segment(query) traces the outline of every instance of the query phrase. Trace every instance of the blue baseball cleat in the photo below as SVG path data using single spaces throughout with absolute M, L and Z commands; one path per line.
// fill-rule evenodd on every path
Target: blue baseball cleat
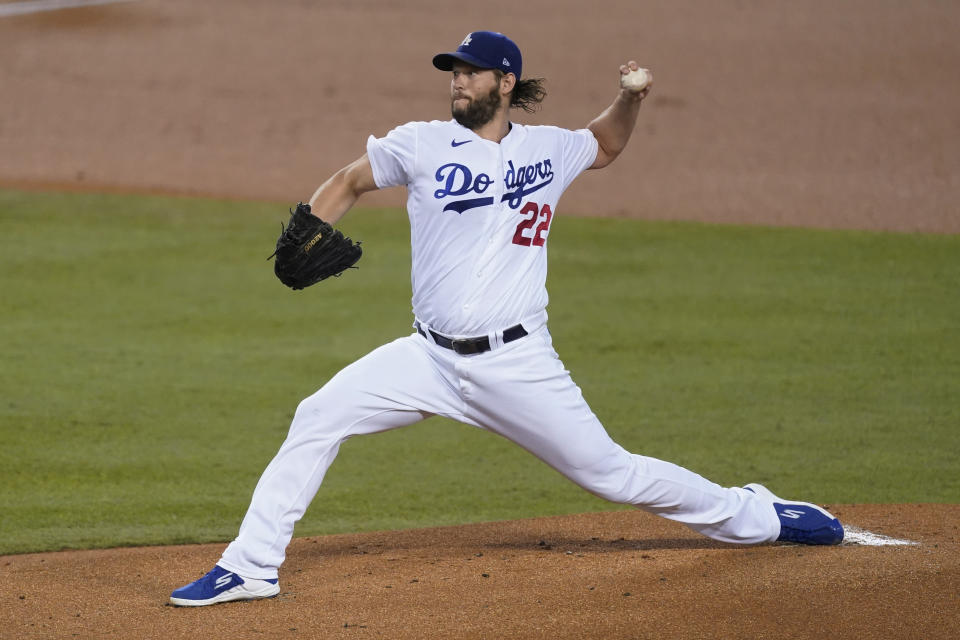
M 203 577 L 194 582 L 173 591 L 170 598 L 170 603 L 179 606 L 202 606 L 238 600 L 247 600 L 272 597 L 279 593 L 278 579 L 266 580 L 244 578 L 217 565 Z
M 786 501 L 776 496 L 762 485 L 754 483 L 745 485 L 744 489 L 753 492 L 763 499 L 772 503 L 781 525 L 778 541 L 812 545 L 837 545 L 844 539 L 844 530 L 839 520 L 824 509 L 810 503 Z

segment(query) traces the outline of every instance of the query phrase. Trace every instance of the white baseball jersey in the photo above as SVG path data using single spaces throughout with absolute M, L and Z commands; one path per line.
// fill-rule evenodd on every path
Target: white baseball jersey
M 446 335 L 476 336 L 494 332 L 543 313 L 548 301 L 546 242 L 559 199 L 570 183 L 596 160 L 598 143 L 589 129 L 572 131 L 555 127 L 514 125 L 500 144 L 486 140 L 452 120 L 408 123 L 392 130 L 384 138 L 369 137 L 367 150 L 377 187 L 406 186 L 408 191 L 407 209 L 411 223 L 413 308 L 417 319 Z

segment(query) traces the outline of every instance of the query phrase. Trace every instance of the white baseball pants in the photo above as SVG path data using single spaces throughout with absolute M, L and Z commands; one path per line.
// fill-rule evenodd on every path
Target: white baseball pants
M 436 414 L 489 430 L 516 443 L 588 491 L 613 502 L 628 504 L 684 524 L 718 541 L 750 544 L 774 541 L 781 527 L 773 509 L 752 493 L 739 488 L 724 488 L 677 465 L 627 452 L 610 438 L 555 353 L 549 332 L 545 326 L 523 338 L 478 355 L 462 356 L 416 333 L 383 346 L 343 369 L 317 392 L 300 403 L 284 443 L 259 480 L 237 538 L 226 548 L 219 565 L 247 578 L 275 579 L 296 524 L 310 504 L 344 440 L 352 436 L 371 434 L 409 425 Z

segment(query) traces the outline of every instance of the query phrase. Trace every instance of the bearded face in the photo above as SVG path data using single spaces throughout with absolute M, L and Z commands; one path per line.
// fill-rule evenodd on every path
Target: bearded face
M 486 95 L 482 95 L 476 98 L 470 98 L 461 94 L 454 94 L 451 100 L 451 110 L 453 118 L 461 125 L 468 129 L 475 130 L 490 122 L 501 107 L 501 99 L 499 82 L 497 82 Z M 466 104 L 458 104 L 458 101 L 467 100 Z

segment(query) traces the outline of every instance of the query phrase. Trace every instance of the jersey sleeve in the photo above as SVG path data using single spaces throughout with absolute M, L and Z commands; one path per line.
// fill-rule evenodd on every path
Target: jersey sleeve
M 562 130 L 562 138 L 561 147 L 563 160 L 562 165 L 562 184 L 564 189 L 570 185 L 577 176 L 591 166 L 596 159 L 598 151 L 598 143 L 592 132 L 587 128 L 574 131 Z
M 395 128 L 382 138 L 377 138 L 371 135 L 367 141 L 367 153 L 373 172 L 375 182 L 378 188 L 383 188 L 406 185 L 410 183 L 415 172 L 417 152 L 418 129 L 415 123 L 409 123 Z

